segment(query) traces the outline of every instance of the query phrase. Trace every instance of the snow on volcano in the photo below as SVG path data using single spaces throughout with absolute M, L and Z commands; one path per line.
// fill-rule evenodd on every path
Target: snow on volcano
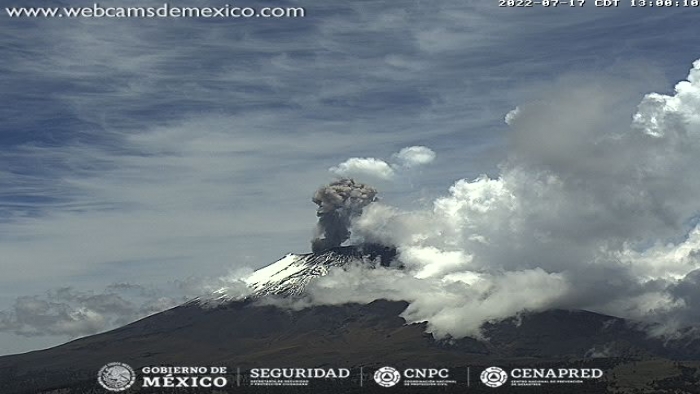
M 295 297 L 303 294 L 306 287 L 312 280 L 327 275 L 330 269 L 337 267 L 345 267 L 356 263 L 360 264 L 389 266 L 396 255 L 396 249 L 372 244 L 363 245 L 335 247 L 319 253 L 297 254 L 290 253 L 273 263 L 257 270 L 243 280 L 251 290 L 250 298 L 257 298 L 265 296 Z M 219 301 L 231 300 L 224 288 L 214 292 L 213 297 Z

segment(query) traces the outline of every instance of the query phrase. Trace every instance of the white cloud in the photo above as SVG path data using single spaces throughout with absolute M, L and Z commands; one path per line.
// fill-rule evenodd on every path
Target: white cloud
M 174 298 L 159 296 L 158 292 L 148 291 L 140 286 L 120 284 L 108 287 L 103 293 L 77 291 L 71 288 L 61 288 L 52 290 L 41 296 L 23 296 L 16 299 L 11 310 L 0 312 L 0 331 L 9 332 L 24 336 L 36 336 L 59 335 L 70 339 L 99 332 L 122 325 L 174 306 L 186 300 L 182 297 Z
M 431 163 L 436 157 L 436 153 L 427 147 L 421 146 L 410 146 L 402 149 L 397 153 L 394 156 L 399 165 L 409 168 L 425 165 Z
M 351 158 L 335 166 L 330 168 L 329 171 L 341 177 L 365 177 L 376 178 L 386 180 L 392 179 L 395 175 L 394 170 L 385 162 L 379 159 L 371 158 Z
M 506 124 L 511 125 L 515 119 L 516 119 L 520 112 L 520 108 L 516 107 L 505 115 L 505 119 L 504 119 Z
M 429 164 L 435 159 L 436 153 L 427 147 L 421 146 L 410 146 L 402 149 L 398 152 L 392 155 L 393 162 L 389 163 L 381 159 L 373 158 L 363 158 L 355 157 L 348 159 L 336 166 L 329 168 L 330 173 L 343 177 L 356 177 L 360 179 L 392 180 L 409 169 Z
M 214 304 L 219 300 L 211 299 L 212 294 L 218 295 L 227 299 L 231 298 L 240 299 L 250 294 L 251 290 L 242 279 L 253 271 L 249 268 L 236 268 L 223 277 L 215 278 L 200 277 L 168 282 L 161 287 L 146 287 L 141 285 L 128 283 L 113 283 L 98 291 L 77 290 L 71 287 L 54 288 L 39 295 L 17 297 L 10 308 L 0 311 L 0 333 L 11 333 L 25 337 L 43 337 L 52 336 L 64 339 L 72 339 L 109 330 L 176 306 L 193 299 L 208 300 Z
M 700 292 L 695 290 L 700 282 L 700 228 L 696 222 L 700 211 L 696 196 L 700 194 L 700 173 L 696 172 L 700 147 L 700 62 L 695 62 L 687 81 L 678 84 L 674 95 L 646 94 L 634 115 L 632 125 L 622 128 L 617 118 L 624 111 L 609 111 L 619 106 L 620 85 L 608 80 L 565 80 L 519 107 L 518 116 L 509 118 L 513 132 L 510 155 L 498 177 L 481 176 L 473 180 L 462 179 L 454 183 L 446 196 L 435 199 L 431 208 L 410 212 L 380 204 L 369 206 L 353 224 L 355 236 L 397 246 L 406 271 L 338 272 L 315 285 L 310 303 L 338 303 L 342 300 L 403 299 L 411 303 L 403 315 L 410 321 L 428 321 L 430 330 L 438 336 L 478 335 L 478 327 L 486 321 L 501 319 L 529 310 L 541 310 L 553 307 L 587 309 L 650 322 L 666 322 L 667 326 L 653 326 L 657 334 L 686 324 L 700 324 Z

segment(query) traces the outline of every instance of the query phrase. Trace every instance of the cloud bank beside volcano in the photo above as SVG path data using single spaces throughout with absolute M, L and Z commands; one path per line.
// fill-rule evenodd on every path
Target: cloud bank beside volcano
M 397 246 L 406 270 L 356 268 L 333 273 L 311 285 L 310 303 L 362 302 L 380 298 L 409 300 L 410 305 L 403 315 L 410 321 L 429 321 L 429 329 L 438 336 L 461 336 L 478 334 L 478 327 L 485 321 L 502 319 L 527 310 L 537 311 L 552 308 L 578 308 L 649 321 L 664 321 L 667 329 L 700 322 L 700 291 L 696 290 L 700 279 L 700 228 L 698 224 L 700 185 L 700 61 L 696 61 L 687 79 L 677 84 L 673 95 L 646 94 L 636 109 L 622 106 L 620 87 L 608 81 L 564 78 L 544 94 L 520 105 L 506 117 L 512 130 L 509 157 L 501 164 L 499 176 L 457 180 L 446 194 L 421 211 L 405 211 L 380 203 L 371 204 L 353 224 L 353 234 L 366 240 Z

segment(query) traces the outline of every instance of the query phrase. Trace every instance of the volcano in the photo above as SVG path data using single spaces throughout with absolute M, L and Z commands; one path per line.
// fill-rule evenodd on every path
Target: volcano
M 437 366 L 455 368 L 519 365 L 552 367 L 594 365 L 606 371 L 606 377 L 590 387 L 556 387 L 555 392 L 636 392 L 697 392 L 697 374 L 700 357 L 700 340 L 687 338 L 671 340 L 650 337 L 633 323 L 619 318 L 581 310 L 555 310 L 527 314 L 483 326 L 484 338 L 436 339 L 426 331 L 426 323 L 409 323 L 400 316 L 409 303 L 400 301 L 376 300 L 370 303 L 311 307 L 299 310 L 287 310 L 260 301 L 272 297 L 299 297 L 309 283 L 335 269 L 342 269 L 350 264 L 380 265 L 401 268 L 395 249 L 378 245 L 335 247 L 311 254 L 290 254 L 252 274 L 247 280 L 252 292 L 246 299 L 228 299 L 223 292 L 214 293 L 210 300 L 197 299 L 111 331 L 78 339 L 50 349 L 0 357 L 0 394 L 37 393 L 105 393 L 96 381 L 96 372 L 107 363 L 120 361 L 136 369 L 156 365 L 224 365 L 243 374 L 256 367 L 288 367 L 311 368 L 320 366 L 354 368 L 388 365 L 398 367 Z M 381 392 L 382 386 L 359 389 L 349 383 L 347 387 L 333 387 L 326 392 Z M 259 388 L 236 387 L 236 392 L 268 392 Z M 154 393 L 136 385 L 126 392 Z M 470 388 L 473 392 L 489 392 L 490 388 L 483 386 Z M 174 390 L 157 392 L 213 392 L 205 389 L 184 391 Z M 273 388 L 269 392 L 289 392 Z M 513 388 L 520 393 L 528 388 Z M 547 392 L 540 388 L 532 392 Z
M 246 281 L 253 290 L 252 297 L 259 297 L 271 295 L 286 297 L 293 297 L 302 295 L 306 286 L 314 279 L 327 274 L 331 268 L 337 267 L 341 268 L 354 263 L 358 263 L 370 266 L 389 266 L 394 260 L 397 254 L 396 249 L 376 244 L 364 244 L 362 245 L 331 248 L 320 253 L 299 254 L 288 254 L 276 262 L 253 273 Z M 224 295 L 218 300 L 227 300 Z

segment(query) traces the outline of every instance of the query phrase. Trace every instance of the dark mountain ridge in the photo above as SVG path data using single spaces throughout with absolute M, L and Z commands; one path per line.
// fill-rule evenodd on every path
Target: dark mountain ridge
M 407 306 L 406 302 L 378 300 L 365 305 L 352 303 L 332 306 L 319 306 L 293 311 L 259 303 L 260 297 L 208 305 L 190 302 L 111 331 L 79 339 L 45 350 L 0 357 L 0 393 L 6 394 L 51 392 L 60 389 L 65 393 L 78 393 L 86 387 L 97 387 L 96 372 L 105 364 L 115 361 L 127 363 L 137 370 L 143 366 L 166 365 L 188 366 L 221 365 L 246 371 L 254 367 L 356 367 L 373 365 L 463 367 L 467 365 L 507 365 L 516 362 L 527 364 L 565 362 L 576 360 L 700 360 L 700 342 L 697 338 L 669 340 L 650 337 L 632 323 L 619 318 L 586 311 L 553 310 L 545 312 L 521 314 L 518 318 L 484 324 L 483 331 L 485 338 L 437 339 L 427 332 L 425 323 L 409 324 L 400 316 Z M 395 250 L 379 248 L 373 256 L 357 247 L 325 251 L 322 255 L 289 255 L 272 273 L 276 275 L 294 264 L 295 274 L 269 281 L 274 286 L 298 283 L 299 268 L 317 272 L 320 264 L 337 263 L 342 256 L 374 261 L 386 264 L 395 258 Z

